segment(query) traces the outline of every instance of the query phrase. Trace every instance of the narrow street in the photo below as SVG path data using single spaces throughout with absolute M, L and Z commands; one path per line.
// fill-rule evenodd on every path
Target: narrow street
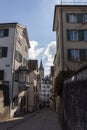
M 29 117 L 25 120 L 16 124 L 17 125 L 12 125 L 14 126 L 7 129 L 10 130 L 26 130 L 24 129 L 29 130 L 61 130 L 60 126 L 59 126 L 57 114 L 48 108 L 43 108 L 45 109 L 40 110 L 40 112 L 39 112 L 31 117 L 32 118 Z

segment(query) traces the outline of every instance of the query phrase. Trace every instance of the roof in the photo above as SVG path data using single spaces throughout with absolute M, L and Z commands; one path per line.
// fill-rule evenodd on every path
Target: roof
M 57 13 L 57 9 L 62 9 L 60 8 L 69 9 L 71 10 L 71 8 L 81 9 L 82 11 L 83 8 L 87 10 L 87 5 L 55 5 L 54 13 L 53 26 L 53 31 L 55 31 L 56 26 L 55 28 L 56 18 L 58 14 Z
M 28 67 L 29 71 L 37 70 L 38 68 L 38 61 L 36 60 L 28 60 Z

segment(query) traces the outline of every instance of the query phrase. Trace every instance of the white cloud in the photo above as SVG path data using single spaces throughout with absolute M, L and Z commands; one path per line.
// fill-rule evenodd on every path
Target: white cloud
M 56 41 L 52 41 L 46 46 L 48 47 L 42 48 L 39 47 L 39 43 L 35 41 L 30 41 L 31 48 L 29 50 L 29 59 L 38 59 L 40 62 L 41 58 L 43 60 L 43 64 L 45 72 L 45 76 L 50 74 L 50 66 L 54 65 L 53 64 L 53 62 L 56 50 Z
M 30 44 L 31 48 L 29 50 L 29 59 L 36 59 L 41 55 L 44 50 L 44 48 L 39 48 L 39 44 L 38 46 L 39 43 L 35 41 L 30 41 Z
M 45 69 L 45 75 L 49 75 L 50 73 L 50 66 L 54 65 L 53 64 L 54 57 L 56 52 L 56 41 L 51 41 L 53 42 L 50 42 L 45 50 L 44 55 L 44 59 L 43 57 L 44 61 L 46 59 L 44 67 Z

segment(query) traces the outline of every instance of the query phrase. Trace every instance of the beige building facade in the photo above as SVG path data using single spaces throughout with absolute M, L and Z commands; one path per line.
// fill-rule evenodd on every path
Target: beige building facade
M 86 64 L 87 58 L 87 43 L 86 45 L 87 39 L 87 6 L 85 5 L 56 5 L 55 8 L 54 16 L 53 31 L 56 31 L 56 51 L 55 62 L 54 60 L 55 67 L 57 71 L 56 71 L 58 74 L 58 71 L 63 70 L 76 70 L 78 69 L 85 64 Z
M 62 77 L 65 76 L 61 74 L 65 74 L 67 72 L 74 72 L 80 69 L 87 64 L 87 5 L 56 5 L 55 8 L 54 14 L 53 29 L 56 33 L 56 52 L 54 60 L 54 86 L 56 83 L 56 89 L 57 93 L 56 98 L 56 111 L 58 111 L 58 103 L 59 103 L 61 99 L 60 97 L 62 89 L 60 88 L 63 88 L 58 86 L 61 86 L 58 84 L 60 84 L 58 80 L 62 80 L 61 81 L 66 77 Z M 58 88 L 59 87 L 59 90 Z M 59 91 L 61 92 L 58 92 Z

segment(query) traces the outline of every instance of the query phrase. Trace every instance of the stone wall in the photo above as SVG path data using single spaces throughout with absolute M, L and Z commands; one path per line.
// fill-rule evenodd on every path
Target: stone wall
M 66 130 L 87 130 L 87 72 L 86 68 L 85 70 L 81 71 L 74 75 L 70 78 L 68 79 L 64 82 L 63 97 L 63 102 L 64 106 L 63 111 L 63 129 Z

